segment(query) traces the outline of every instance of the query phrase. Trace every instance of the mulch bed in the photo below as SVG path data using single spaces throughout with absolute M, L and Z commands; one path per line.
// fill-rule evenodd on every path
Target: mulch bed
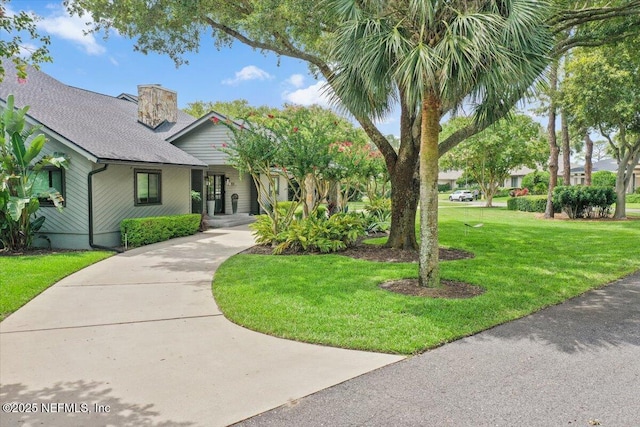
M 467 283 L 444 280 L 440 280 L 441 288 L 426 288 L 419 285 L 418 279 L 401 279 L 382 283 L 380 288 L 396 293 L 413 296 L 421 297 L 458 299 L 469 298 L 480 295 L 485 291 L 481 288 Z
M 484 292 L 482 288 L 466 283 L 445 280 L 441 280 L 441 287 L 436 289 L 420 287 L 417 279 L 403 279 L 382 283 L 380 287 L 388 291 L 411 296 L 433 298 L 469 298 L 480 295 Z M 390 262 L 394 263 L 403 262 L 418 262 L 418 251 L 392 249 L 376 245 L 365 244 L 361 240 L 354 246 L 336 254 L 364 260 L 378 262 Z M 439 256 L 441 260 L 447 261 L 473 258 L 474 254 L 463 250 L 447 248 L 440 248 Z M 260 246 L 256 245 L 241 253 L 249 254 L 272 255 L 272 248 L 268 246 Z M 281 255 L 300 255 L 300 252 L 286 251 Z M 307 255 L 322 255 L 318 253 L 311 253 Z
M 21 251 L 11 251 L 0 249 L 0 256 L 8 256 L 6 257 L 15 256 L 35 256 L 57 254 L 68 253 L 83 252 L 87 252 L 82 250 L 64 249 L 50 249 L 36 248 L 32 248 Z

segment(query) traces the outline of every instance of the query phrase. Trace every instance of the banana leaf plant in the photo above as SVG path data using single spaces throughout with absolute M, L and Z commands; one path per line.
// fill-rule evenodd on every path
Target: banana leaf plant
M 45 216 L 35 217 L 40 205 L 39 199 L 49 199 L 60 211 L 64 200 L 58 189 L 50 188 L 44 191 L 37 191 L 34 184 L 45 167 L 68 168 L 68 161 L 64 155 L 56 154 L 39 157 L 46 142 L 45 136 L 39 132 L 38 126 L 27 126 L 25 117 L 30 107 L 15 109 L 14 98 L 11 94 L 7 99 L 6 106 L 0 114 L 0 241 L 5 249 L 13 251 L 23 250 L 32 245 L 34 235 L 42 226 L 45 220 Z

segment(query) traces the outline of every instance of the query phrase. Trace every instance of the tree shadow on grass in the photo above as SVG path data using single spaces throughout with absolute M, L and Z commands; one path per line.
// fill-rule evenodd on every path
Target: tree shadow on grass
M 542 341 L 552 345 L 558 350 L 565 353 L 583 352 L 628 345 L 640 347 L 640 271 L 602 288 L 591 291 L 558 305 L 542 310 L 527 317 L 482 333 L 479 337 L 483 337 L 511 340 L 528 339 L 534 341 Z
M 24 425 L 41 426 L 89 426 L 106 425 L 124 427 L 137 427 L 141 426 L 154 427 L 186 427 L 195 424 L 190 422 L 178 422 L 161 419 L 159 411 L 153 410 L 153 404 L 137 404 L 124 402 L 119 398 L 112 395 L 112 390 L 104 383 L 79 380 L 72 382 L 59 382 L 52 386 L 39 389 L 31 389 L 23 384 L 3 384 L 0 388 L 0 401 L 3 405 L 3 410 L 0 416 L 3 426 L 15 426 Z M 29 404 L 31 412 L 6 410 L 5 405 L 13 403 Z M 68 404 L 66 408 L 57 404 Z M 101 405 L 98 409 L 95 405 Z

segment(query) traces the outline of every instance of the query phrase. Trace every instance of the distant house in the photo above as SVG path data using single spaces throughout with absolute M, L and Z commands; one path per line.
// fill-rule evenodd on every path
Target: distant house
M 243 176 L 226 163 L 226 155 L 215 148 L 230 139 L 230 131 L 224 126 L 216 125 L 208 119 L 215 117 L 222 121 L 227 119 L 213 111 L 198 120 L 177 109 L 177 93 L 155 85 L 139 85 L 137 95 L 124 94 L 114 97 L 66 85 L 39 71 L 29 67 L 27 83 L 19 83 L 13 66 L 7 65 L 5 78 L 0 85 L 0 105 L 5 106 L 8 95 L 14 94 L 16 107 L 30 106 L 27 119 L 29 124 L 38 125 L 49 140 L 42 154 L 63 153 L 70 159 L 68 170 L 47 170 L 49 181 L 60 190 L 65 200 L 65 209 L 61 212 L 44 203 L 39 212 L 47 218 L 42 231 L 53 247 L 82 249 L 119 246 L 121 239 L 119 228 L 121 220 L 125 218 L 207 212 L 211 215 L 232 213 L 231 194 L 238 194 L 238 213 L 258 213 L 257 191 L 249 175 Z M 204 195 L 201 202 L 191 200 L 192 189 Z M 286 186 L 281 190 L 286 200 Z
M 501 187 L 508 188 L 518 188 L 522 186 L 522 178 L 526 175 L 536 170 L 524 167 L 510 171 L 510 176 L 502 183 Z M 450 185 L 452 189 L 459 187 L 457 180 L 461 178 L 464 171 L 455 170 L 451 171 L 440 171 L 438 178 L 438 185 Z
M 609 171 L 616 174 L 618 169 L 618 162 L 614 159 L 603 159 L 592 164 L 592 172 L 603 171 Z M 585 185 L 585 166 L 580 166 L 572 167 L 570 176 L 571 180 L 571 185 Z M 633 193 L 638 188 L 640 188 L 640 165 L 636 165 L 632 178 L 627 189 L 627 193 Z M 559 171 L 559 175 L 562 175 L 562 171 Z

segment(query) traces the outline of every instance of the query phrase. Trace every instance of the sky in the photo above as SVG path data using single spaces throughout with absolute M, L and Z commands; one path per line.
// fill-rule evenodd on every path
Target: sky
M 105 40 L 102 35 L 85 35 L 87 17 L 69 16 L 61 1 L 43 0 L 11 0 L 7 6 L 8 12 L 31 11 L 42 18 L 38 23 L 38 33 L 51 37 L 50 54 L 54 63 L 41 63 L 41 70 L 65 84 L 113 96 L 123 93 L 137 94 L 137 84 L 158 84 L 177 92 L 179 109 L 196 100 L 215 102 L 246 99 L 250 105 L 266 105 L 278 107 L 286 103 L 305 105 L 319 104 L 328 107 L 329 101 L 322 91 L 324 80 L 315 80 L 305 62 L 272 54 L 263 54 L 237 42 L 231 48 L 215 49 L 212 39 L 204 38 L 199 52 L 186 55 L 189 64 L 177 68 L 169 57 L 153 53 L 147 55 L 134 51 L 134 40 L 127 39 L 114 32 Z M 378 126 L 384 134 L 400 135 L 397 115 L 392 115 Z

